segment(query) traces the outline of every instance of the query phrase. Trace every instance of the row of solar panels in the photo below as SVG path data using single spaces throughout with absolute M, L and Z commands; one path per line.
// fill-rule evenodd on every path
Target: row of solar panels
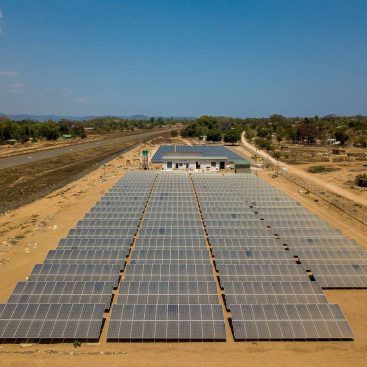
M 155 183 L 138 235 L 135 246 L 131 253 L 130 260 L 125 270 L 123 281 L 120 285 L 117 304 L 113 306 L 108 335 L 109 340 L 226 340 L 223 314 L 219 301 L 216 283 L 214 279 L 209 253 L 206 247 L 205 235 L 189 175 L 168 175 L 160 174 Z M 183 221 L 182 209 L 191 214 L 186 215 L 187 219 Z M 182 191 L 176 189 L 178 184 Z M 153 199 L 159 195 L 159 199 Z
M 324 288 L 365 288 L 367 285 L 363 267 L 366 263 L 366 252 L 360 248 L 355 241 L 345 238 L 340 231 L 333 229 L 323 221 L 319 220 L 319 225 L 314 225 L 311 229 L 307 223 L 300 220 L 299 215 L 311 215 L 306 209 L 301 208 L 300 214 L 296 213 L 290 208 L 276 208 L 266 207 L 259 209 L 257 203 L 252 209 L 266 226 L 270 226 L 269 230 L 276 234 L 280 242 L 290 250 L 293 256 L 298 258 L 307 270 L 311 271 Z M 241 199 L 250 202 L 254 202 L 252 190 L 254 192 L 263 187 L 270 186 L 255 176 L 247 175 L 236 176 L 227 176 L 222 180 L 201 176 L 196 185 L 199 191 L 203 190 L 205 201 L 214 201 L 218 204 L 222 200 L 228 202 L 228 197 L 232 195 L 231 188 L 236 187 L 235 193 L 241 193 L 240 187 L 250 182 L 256 183 L 256 188 L 244 190 L 243 194 L 238 194 Z M 213 246 L 221 246 L 224 240 L 240 249 L 242 245 L 252 249 L 253 243 L 248 234 L 242 230 L 236 231 L 241 225 L 237 220 L 233 225 L 235 232 L 236 239 L 232 239 L 231 234 L 225 239 L 219 238 L 223 232 L 218 233 L 211 229 L 207 228 L 215 238 L 210 240 Z M 282 215 L 292 215 L 293 219 L 288 217 L 286 221 L 273 219 L 275 213 Z M 240 220 L 244 228 L 254 224 L 245 217 Z M 207 195 L 208 190 L 215 190 L 213 197 L 219 197 L 219 200 L 210 199 Z M 279 193 L 275 188 L 271 188 L 275 198 L 279 197 Z M 268 197 L 261 201 L 262 206 L 266 205 L 267 200 L 273 200 Z M 226 192 L 224 200 L 217 192 Z M 265 235 L 259 233 L 259 239 Z M 217 212 L 219 218 L 223 213 Z M 247 202 L 243 206 L 248 209 Z M 212 211 L 207 215 L 214 215 Z
M 49 251 L 43 264 L 36 264 L 27 281 L 19 282 L 16 286 L 6 305 L 0 305 L 0 339 L 5 340 L 17 339 L 21 340 L 70 339 L 80 339 L 97 340 L 100 336 L 105 310 L 110 308 L 114 289 L 118 286 L 121 271 L 124 270 L 126 257 L 129 253 L 149 194 L 157 174 L 128 173 L 113 189 L 118 195 L 106 194 L 83 220 L 79 222 L 75 229 L 70 230 L 69 235 L 61 241 L 56 250 Z M 120 231 L 114 232 L 111 225 L 112 233 L 103 229 L 106 221 L 106 213 L 113 212 L 116 207 L 124 218 L 128 218 Z
M 225 303 L 232 316 L 232 326 L 235 340 L 251 339 L 349 339 L 353 337 L 351 330 L 337 305 L 329 305 L 318 283 L 310 279 L 303 266 L 297 263 L 287 239 L 291 238 L 296 244 L 299 237 L 303 243 L 308 243 L 307 239 L 315 237 L 321 239 L 339 237 L 340 232 L 312 218 L 312 226 L 303 218 L 298 218 L 297 214 L 307 215 L 304 209 L 290 199 L 282 200 L 273 200 L 280 195 L 273 188 L 267 192 L 274 192 L 274 197 L 269 195 L 261 200 L 254 199 L 253 193 L 266 184 L 256 177 L 247 175 L 229 175 L 221 176 L 195 175 L 193 179 L 211 248 L 215 261 L 220 283 L 225 295 Z M 308 311 L 315 308 L 322 311 L 332 309 L 338 313 L 338 318 L 321 314 L 320 318 Z M 293 214 L 286 220 L 274 220 L 274 213 Z M 250 181 L 259 183 L 252 188 L 240 189 Z M 220 224 L 209 218 L 214 215 L 218 221 L 225 215 L 226 219 Z M 297 318 L 290 317 L 286 310 L 297 311 Z M 249 209 L 258 220 L 248 219 Z M 241 310 L 255 310 L 250 317 Z M 267 221 L 267 210 L 272 210 L 272 218 Z M 277 315 L 278 310 L 284 310 L 284 315 Z M 243 213 L 238 219 L 238 212 Z M 230 207 L 233 213 L 228 213 Z

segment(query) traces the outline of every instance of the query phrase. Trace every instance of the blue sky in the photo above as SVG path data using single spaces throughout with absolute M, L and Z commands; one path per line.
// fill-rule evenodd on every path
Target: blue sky
M 58 114 L 67 115 L 122 115 L 143 114 L 157 116 L 197 116 L 204 114 L 242 116 L 265 116 L 275 113 L 287 115 L 367 114 L 367 1 L 347 0 L 251 0 L 247 1 L 223 0 L 146 0 L 63 0 L 0 0 L 0 111 L 6 113 Z

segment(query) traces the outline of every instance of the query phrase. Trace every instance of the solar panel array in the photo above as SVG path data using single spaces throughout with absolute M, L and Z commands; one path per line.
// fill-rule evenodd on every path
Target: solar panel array
M 302 208 L 299 204 L 255 176 L 249 175 L 215 175 L 201 174 L 192 176 L 211 249 L 219 276 L 220 283 L 225 295 L 226 308 L 232 313 L 232 327 L 235 340 L 264 339 L 353 339 L 352 332 L 341 311 L 337 305 L 328 304 L 319 283 L 311 279 L 297 257 L 298 252 L 302 263 L 302 258 L 325 261 L 331 258 L 340 261 L 357 260 L 363 262 L 365 258 L 360 251 L 341 252 L 336 251 L 327 255 L 322 251 L 311 253 L 302 249 L 320 250 L 323 244 L 333 246 L 334 239 L 340 246 L 341 233 Z M 345 239 L 347 244 L 353 248 L 355 244 Z
M 105 311 L 111 310 L 107 341 L 194 340 L 222 341 L 227 338 L 221 301 L 232 315 L 230 321 L 235 340 L 353 339 L 353 334 L 338 305 L 328 303 L 321 288 L 367 288 L 367 253 L 361 249 L 355 241 L 345 238 L 341 233 L 259 178 L 248 174 L 227 175 L 154 172 L 129 172 L 114 186 L 46 257 L 44 263 L 35 266 L 27 281 L 18 282 L 6 305 L 0 305 L 0 340 L 96 340 L 100 337 Z M 217 271 L 218 283 L 214 277 L 213 269 Z M 116 287 L 119 293 L 113 298 Z
M 219 299 L 208 250 L 206 246 L 205 235 L 198 209 L 190 176 L 183 174 L 170 174 L 160 173 L 154 185 L 143 219 L 134 248 L 131 253 L 130 260 L 126 268 L 123 281 L 120 285 L 117 304 L 113 305 L 108 334 L 108 341 L 122 340 L 226 340 L 226 335 L 223 314 Z
M 223 146 L 218 146 L 202 145 L 204 146 L 196 145 L 192 146 L 184 145 L 186 146 L 174 145 L 161 145 L 152 158 L 152 163 L 162 163 L 163 159 L 163 156 L 169 153 L 195 153 L 204 157 L 228 157 L 229 160 L 244 160 L 244 158 Z
M 129 252 L 156 175 L 155 173 L 135 173 L 126 174 L 96 205 L 69 233 L 67 237 L 61 240 L 57 249 L 49 251 L 43 264 L 36 264 L 27 281 L 19 282 L 16 286 L 6 305 L 0 305 L 0 340 L 6 340 L 84 339 L 91 340 L 99 339 L 104 317 L 104 311 L 110 308 L 114 288 L 118 286 L 121 271 L 125 266 L 126 257 Z

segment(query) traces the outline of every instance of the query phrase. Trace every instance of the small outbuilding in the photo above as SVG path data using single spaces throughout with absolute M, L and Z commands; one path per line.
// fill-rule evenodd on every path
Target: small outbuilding
M 235 160 L 233 161 L 234 165 L 235 173 L 250 173 L 250 164 L 248 161 L 244 160 Z

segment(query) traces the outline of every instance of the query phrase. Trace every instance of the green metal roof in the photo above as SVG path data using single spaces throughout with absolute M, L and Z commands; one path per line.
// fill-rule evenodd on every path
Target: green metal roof
M 246 160 L 244 159 L 240 159 L 242 160 L 233 160 L 233 162 L 235 165 L 236 166 L 241 166 L 250 167 L 250 163 Z

